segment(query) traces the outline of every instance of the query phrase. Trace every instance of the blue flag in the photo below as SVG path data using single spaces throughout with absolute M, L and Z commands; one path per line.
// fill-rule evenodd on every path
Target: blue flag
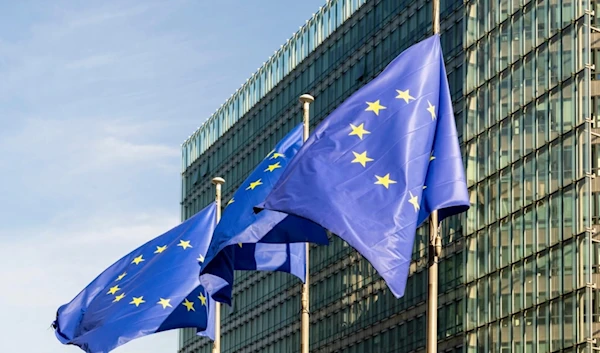
M 446 74 L 438 34 L 411 47 L 400 55 L 376 78 L 349 98 L 321 123 L 286 169 L 268 197 L 259 207 L 299 216 L 314 221 L 338 235 L 369 260 L 397 297 L 403 296 L 408 275 L 416 228 L 435 210 L 439 210 L 439 219 L 465 211 L 470 206 Z
M 105 353 L 133 339 L 154 333 L 172 329 L 189 327 L 204 331 L 204 335 L 214 338 L 214 320 L 209 320 L 209 313 L 212 302 L 200 284 L 197 274 L 199 261 L 205 254 L 216 223 L 216 207 L 213 203 L 186 221 L 128 254 L 103 272 L 69 303 L 58 308 L 56 320 L 53 324 L 57 338 L 63 343 L 79 346 L 83 350 L 89 353 Z
M 306 243 L 289 243 L 285 244 L 263 243 L 239 243 L 241 244 L 227 246 L 214 257 L 211 262 L 202 268 L 200 280 L 205 289 L 214 300 L 231 305 L 234 276 L 234 270 L 250 270 L 286 272 L 294 275 L 304 282 L 306 277 Z
M 233 270 L 263 270 L 288 272 L 295 275 L 304 281 L 306 273 L 305 254 L 305 242 L 328 244 L 327 232 L 320 226 L 308 220 L 278 212 L 268 211 L 255 214 L 252 207 L 263 201 L 279 178 L 289 162 L 302 145 L 302 125 L 298 125 L 282 140 L 276 146 L 241 185 L 229 201 L 221 219 L 215 230 L 201 273 L 201 282 L 215 300 L 230 304 L 233 279 Z

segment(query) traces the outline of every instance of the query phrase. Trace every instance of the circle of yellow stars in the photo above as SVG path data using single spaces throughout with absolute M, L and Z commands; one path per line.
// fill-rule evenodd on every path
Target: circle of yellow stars
M 126 294 L 122 292 L 118 294 L 123 289 L 117 284 L 108 289 L 106 293 L 108 295 L 115 295 L 111 303 L 118 303 L 126 297 Z M 158 302 L 155 303 L 164 309 L 173 308 L 170 298 L 164 298 L 160 297 Z M 131 300 L 128 304 L 138 307 L 145 303 L 144 296 L 137 297 L 133 296 Z M 186 240 L 180 239 L 176 247 L 180 247 L 184 250 L 186 250 L 193 247 L 190 240 Z M 185 298 L 184 302 L 180 303 L 187 308 L 187 311 L 195 311 L 194 306 L 194 302 Z M 137 266 L 146 261 L 142 255 L 138 255 L 129 263 Z M 157 245 L 154 254 L 161 254 L 167 250 L 168 246 L 164 245 L 161 246 Z M 201 305 L 206 306 L 206 296 L 201 292 L 197 298 L 200 300 Z M 116 277 L 115 282 L 120 282 L 129 274 L 125 271 Z M 204 256 L 200 254 L 196 260 L 200 262 L 204 262 Z M 234 203 L 233 199 L 228 203 Z
M 349 124 L 351 130 L 348 134 L 348 136 L 356 136 L 361 140 L 365 139 L 365 135 L 371 134 L 371 131 L 368 131 L 365 126 L 365 122 L 361 122 L 359 125 Z M 350 162 L 360 164 L 363 168 L 367 168 L 367 163 L 375 161 L 374 159 L 368 156 L 368 151 L 359 152 L 353 151 L 354 159 Z M 374 185 L 382 185 L 385 189 L 389 189 L 390 185 L 397 184 L 397 182 L 391 178 L 390 173 L 386 173 L 384 176 L 376 175 Z M 381 111 L 387 109 L 387 107 L 382 105 L 381 100 L 376 100 L 372 102 L 366 101 L 367 106 L 365 112 L 372 112 L 378 117 Z M 411 95 L 408 88 L 405 90 L 396 90 L 397 94 L 396 99 L 403 100 L 407 104 L 417 99 Z M 409 197 L 408 201 L 413 207 L 415 211 L 419 211 L 420 207 L 418 196 L 414 195 L 409 191 Z M 426 110 L 430 113 L 432 121 L 436 119 L 436 107 L 428 100 L 427 102 L 428 106 Z M 434 161 L 435 157 L 432 152 L 430 157 L 430 161 Z M 423 185 L 423 189 L 427 188 Z

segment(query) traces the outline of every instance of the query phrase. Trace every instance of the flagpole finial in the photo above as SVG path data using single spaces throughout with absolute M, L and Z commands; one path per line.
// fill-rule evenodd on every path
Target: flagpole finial
M 219 177 L 215 177 L 212 179 L 212 183 L 216 185 L 221 185 L 225 183 L 225 180 L 223 178 Z
M 308 94 L 304 94 L 300 96 L 299 99 L 301 103 L 311 103 L 315 100 L 314 97 Z

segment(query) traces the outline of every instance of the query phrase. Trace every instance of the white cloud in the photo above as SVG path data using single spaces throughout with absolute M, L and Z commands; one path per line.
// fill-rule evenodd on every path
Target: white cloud
M 110 214 L 102 216 L 96 215 L 78 220 L 69 217 L 70 223 L 60 223 L 65 220 L 58 219 L 43 227 L 33 227 L 22 231 L 15 240 L 3 246 L 3 256 L 0 265 L 0 277 L 4 283 L 0 292 L 0 302 L 4 303 L 0 329 L 4 337 L 17 337 L 22 329 L 36 336 L 35 342 L 28 343 L 27 350 L 33 352 L 48 352 L 44 347 L 60 347 L 52 331 L 47 330 L 59 306 L 69 301 L 101 272 L 121 257 L 147 241 L 159 235 L 179 223 L 178 215 L 159 212 L 155 214 L 142 214 L 136 213 L 116 215 Z M 151 339 L 151 341 L 143 340 L 133 346 L 148 347 L 147 343 L 168 339 L 175 345 L 174 333 Z M 4 339 L 2 345 L 9 345 L 1 351 L 18 351 L 24 342 L 13 342 Z M 0 233 L 0 239 L 16 235 Z
M 180 143 L 217 108 L 288 35 L 323 1 L 282 2 L 273 0 L 261 7 L 238 1 L 219 2 L 107 0 L 100 2 L 38 2 L 33 6 L 27 2 L 0 2 L 0 124 L 0 250 L 0 269 L 2 310 L 0 352 L 35 352 L 47 353 L 78 352 L 78 348 L 61 346 L 48 328 L 58 306 L 70 300 L 102 270 L 135 247 L 178 223 L 180 190 Z M 175 352 L 177 347 L 176 333 L 170 332 L 132 341 L 114 352 L 140 353 Z M 269 17 L 270 28 L 252 19 Z
M 19 288 L 38 288 L 55 289 L 55 291 L 45 291 L 45 296 L 40 296 L 39 291 L 24 291 L 18 294 L 8 291 L 0 291 L 0 301 L 9 302 L 16 308 L 25 308 L 32 303 L 56 309 L 60 304 L 68 301 L 103 270 L 127 253 L 178 224 L 179 220 L 177 213 L 158 212 L 154 214 L 123 214 L 91 215 L 85 218 L 59 217 L 43 227 L 23 230 L 17 239 L 5 245 L 2 249 L 19 260 L 0 268 L 0 277 Z M 13 234 L 0 234 L 0 239 Z
M 11 134 L 0 139 L 0 152 L 5 152 L 13 170 L 28 171 L 13 178 L 9 175 L 5 184 L 0 186 L 0 190 L 21 186 L 20 194 L 25 195 L 47 195 L 64 199 L 64 190 L 89 192 L 89 186 L 93 185 L 116 192 L 129 189 L 134 178 L 142 177 L 146 173 L 152 173 L 154 177 L 169 175 L 177 179 L 180 162 L 180 147 L 151 141 L 160 132 L 161 124 L 142 124 L 138 121 L 134 121 L 130 124 L 122 120 L 101 118 L 86 118 L 84 119 L 34 119 L 26 120 L 21 128 Z

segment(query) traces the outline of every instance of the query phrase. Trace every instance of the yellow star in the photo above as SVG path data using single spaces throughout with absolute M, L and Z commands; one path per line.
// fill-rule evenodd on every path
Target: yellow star
M 275 169 L 280 168 L 281 168 L 281 166 L 279 162 L 276 163 L 268 166 L 267 169 L 263 170 L 266 172 L 266 171 L 273 172 Z
M 141 304 L 146 302 L 143 300 L 143 296 L 140 297 L 133 297 L 132 301 L 128 304 L 134 304 L 137 308 Z
M 430 156 L 430 161 L 432 161 L 436 158 L 433 154 L 433 150 Z
M 107 293 L 107 294 L 111 294 L 113 295 L 119 291 L 120 290 L 122 289 L 117 285 L 115 286 L 110 288 L 108 292 Z
M 397 183 L 396 181 L 390 179 L 390 175 L 389 173 L 382 177 L 375 175 L 375 176 L 378 180 L 373 184 L 382 185 L 387 189 L 389 189 L 389 185 Z
M 361 123 L 358 127 L 352 124 L 350 124 L 350 126 L 352 130 L 349 134 L 349 136 L 355 135 L 359 137 L 362 141 L 364 135 L 366 134 L 370 134 L 370 132 L 364 129 L 364 123 Z
M 283 154 L 275 152 L 275 154 L 274 152 L 270 158 L 271 159 L 275 159 L 280 157 L 284 158 L 285 156 L 285 154 Z
M 166 299 L 160 298 L 159 302 L 155 303 L 158 304 L 159 304 L 163 306 L 163 309 L 166 309 L 168 307 L 172 307 L 172 305 L 170 303 L 170 299 Z
M 227 206 L 235 202 L 233 197 L 232 199 L 230 199 L 226 206 Z
M 194 306 L 193 308 L 194 303 L 189 301 L 186 297 L 184 304 L 183 302 L 182 304 L 187 308 L 187 311 L 195 311 Z
M 161 253 L 166 250 L 167 246 L 168 245 L 165 245 L 161 247 L 159 246 L 157 246 L 157 250 L 153 253 L 157 254 Z
M 197 297 L 200 299 L 202 305 L 206 306 L 206 297 L 202 294 L 204 293 L 199 293 L 201 294 Z
M 413 195 L 409 190 L 410 197 L 409 202 L 410 203 L 411 203 L 416 211 L 417 211 L 421 208 L 420 207 L 418 200 L 418 197 Z
M 238 245 L 241 249 L 243 246 L 243 244 L 242 243 L 238 243 Z
M 425 185 L 424 184 L 423 189 L 426 189 L 428 187 Z
M 364 167 L 366 167 L 366 163 L 369 162 L 370 162 L 374 160 L 370 158 L 367 156 L 367 151 L 364 152 L 360 154 L 353 151 L 355 158 L 351 163 L 359 163 Z
M 180 240 L 178 245 L 176 246 L 179 246 L 183 248 L 184 250 L 188 248 L 188 247 L 191 248 L 193 247 L 190 245 L 190 241 L 188 241 Z
M 114 281 L 119 281 L 123 279 L 123 278 L 128 274 L 125 272 L 123 273 L 117 277 L 118 278 Z
M 405 100 L 406 103 L 409 103 L 410 100 L 415 100 L 415 98 L 411 96 L 410 97 L 409 90 L 404 91 L 398 90 L 396 90 L 398 94 L 399 95 L 395 97 L 398 99 L 402 99 Z
M 203 263 L 205 259 L 204 256 L 200 255 L 199 256 L 197 259 L 200 263 Z
M 368 103 L 368 108 L 365 109 L 365 111 L 373 111 L 377 116 L 379 115 L 379 111 L 382 110 L 386 109 L 386 107 L 385 107 L 380 104 L 380 100 L 378 100 L 374 102 L 366 102 L 367 105 Z
M 131 262 L 137 265 L 142 262 L 146 260 L 143 259 L 143 255 L 141 255 L 137 257 Z
M 432 120 L 435 120 L 436 116 L 435 110 L 435 106 L 433 106 L 428 100 L 428 106 L 427 110 L 428 110 L 432 117 Z
M 125 297 L 125 293 L 123 293 L 117 296 L 115 296 L 115 300 L 114 298 L 113 303 L 116 302 L 118 302 Z
M 250 190 L 250 189 L 254 190 L 257 186 L 262 185 L 261 179 L 259 179 L 256 181 L 251 183 L 249 187 L 246 188 L 246 190 Z

